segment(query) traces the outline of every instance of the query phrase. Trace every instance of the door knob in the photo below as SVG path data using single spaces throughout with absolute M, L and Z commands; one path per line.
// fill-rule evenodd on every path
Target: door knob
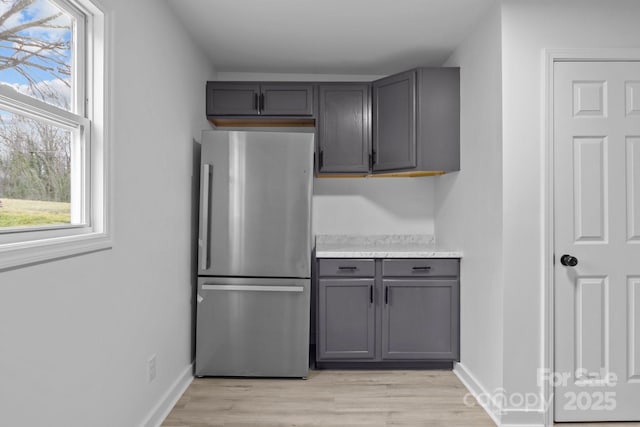
M 562 265 L 572 267 L 576 266 L 578 264 L 578 260 L 577 258 L 567 254 L 565 254 L 561 256 L 560 261 Z

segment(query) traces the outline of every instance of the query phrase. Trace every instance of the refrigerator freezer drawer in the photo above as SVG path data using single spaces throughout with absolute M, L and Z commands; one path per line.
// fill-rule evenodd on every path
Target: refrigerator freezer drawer
M 196 356 L 196 376 L 304 377 L 308 375 L 309 353 L 310 279 L 218 278 L 199 278 L 198 285 Z

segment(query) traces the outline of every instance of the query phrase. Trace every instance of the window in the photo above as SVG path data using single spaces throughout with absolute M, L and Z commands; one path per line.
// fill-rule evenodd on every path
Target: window
M 104 54 L 105 50 L 104 13 L 86 0 L 0 0 L 0 269 L 109 247 L 106 175 L 107 156 L 104 117 L 105 97 Z

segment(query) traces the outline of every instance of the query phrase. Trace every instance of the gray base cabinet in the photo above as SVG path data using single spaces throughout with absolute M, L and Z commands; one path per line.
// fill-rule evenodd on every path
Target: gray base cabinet
M 319 259 L 315 282 L 317 295 L 316 326 L 316 362 L 365 362 L 379 366 L 387 363 L 396 367 L 404 362 L 449 361 L 459 360 L 459 259 Z
M 375 355 L 374 339 L 375 327 L 375 314 L 372 296 L 374 285 L 374 279 L 321 279 L 319 283 L 319 311 L 322 315 L 322 323 L 320 329 L 321 335 L 318 335 L 319 343 L 319 353 L 323 359 L 372 359 Z
M 382 313 L 382 359 L 423 359 L 456 360 L 458 356 L 457 333 L 458 328 L 457 321 L 458 289 L 456 280 L 394 279 L 382 281 L 386 299 Z

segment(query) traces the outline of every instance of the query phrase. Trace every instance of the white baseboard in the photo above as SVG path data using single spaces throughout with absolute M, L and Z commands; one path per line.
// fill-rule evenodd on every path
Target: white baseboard
M 480 398 L 483 396 L 489 396 L 490 394 L 477 380 L 473 375 L 462 363 L 456 362 L 453 369 L 454 374 L 458 377 L 463 384 L 469 391 L 480 405 L 494 422 L 496 426 L 500 426 L 500 414 L 501 416 L 500 408 L 495 407 L 486 401 L 490 399 Z
M 189 364 L 183 372 L 172 385 L 164 394 L 160 400 L 150 412 L 143 423 L 142 422 L 141 427 L 160 427 L 162 423 L 187 388 L 193 380 L 193 364 Z
M 460 363 L 455 363 L 453 371 L 481 406 L 498 427 L 545 427 L 545 415 L 544 411 L 511 409 L 498 407 L 492 400 L 487 398 L 487 396 L 492 396 L 466 367 Z

